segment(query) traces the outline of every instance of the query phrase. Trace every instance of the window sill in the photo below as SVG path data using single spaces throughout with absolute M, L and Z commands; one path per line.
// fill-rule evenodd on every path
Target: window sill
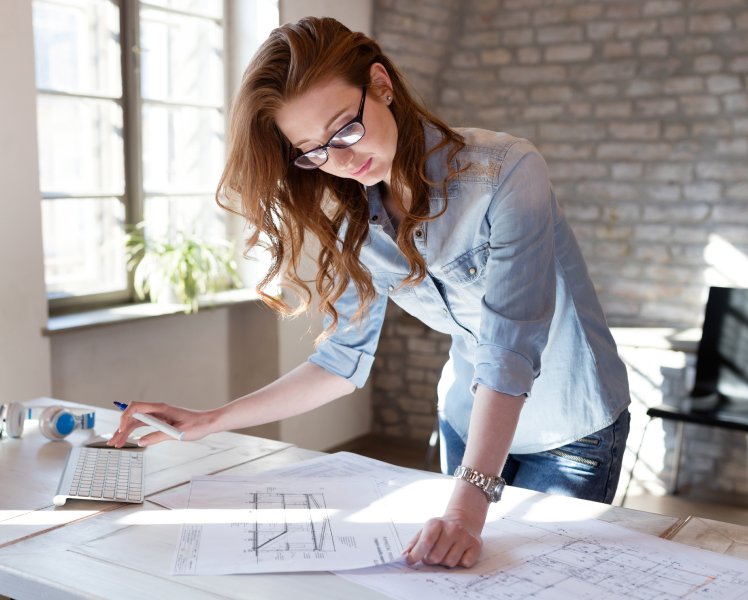
M 115 306 L 107 308 L 49 317 L 47 326 L 43 331 L 44 335 L 49 336 L 65 332 L 81 330 L 110 325 L 160 317 L 184 314 L 184 305 L 178 304 L 152 303 L 144 302 Z M 200 311 L 237 305 L 258 300 L 258 296 L 254 289 L 245 288 L 207 295 L 199 297 L 198 306 Z
M 682 329 L 649 327 L 611 327 L 611 331 L 616 342 L 619 346 L 661 349 L 692 353 L 696 353 L 701 335 L 701 328 Z

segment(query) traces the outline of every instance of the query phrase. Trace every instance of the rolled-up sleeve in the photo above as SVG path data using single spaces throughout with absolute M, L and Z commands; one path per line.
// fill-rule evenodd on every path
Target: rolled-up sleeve
M 556 285 L 555 274 L 553 198 L 546 163 L 530 142 L 519 141 L 510 148 L 499 173 L 496 190 L 487 215 L 490 227 L 490 251 L 486 272 L 486 291 L 482 301 L 480 329 L 472 390 L 480 383 L 496 391 L 517 396 L 530 394 L 533 382 L 540 372 L 542 353 L 546 345 L 555 308 Z
M 361 321 L 352 322 L 351 318 L 358 308 L 359 304 L 355 286 L 351 282 L 335 304 L 339 317 L 338 327 L 332 335 L 320 343 L 308 360 L 330 372 L 345 378 L 359 388 L 366 383 L 374 361 L 374 356 L 382 328 L 387 300 L 387 296 L 378 293 Z M 328 327 L 330 321 L 328 316 L 323 326 Z

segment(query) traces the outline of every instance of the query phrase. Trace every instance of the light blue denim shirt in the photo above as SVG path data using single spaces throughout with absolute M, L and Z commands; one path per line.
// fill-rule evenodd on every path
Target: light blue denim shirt
M 618 355 L 578 245 L 552 190 L 546 164 L 531 142 L 505 134 L 476 129 L 459 129 L 467 145 L 456 155 L 457 167 L 468 167 L 449 183 L 447 211 L 434 220 L 423 223 L 415 233 L 415 245 L 426 261 L 429 275 L 417 286 L 400 286 L 410 269 L 395 242 L 395 233 L 376 186 L 367 189 L 370 211 L 369 237 L 359 256 L 371 273 L 378 294 L 361 324 L 349 320 L 359 306 L 354 286 L 350 285 L 335 305 L 340 317 L 339 327 L 308 360 L 362 387 L 373 363 L 388 298 L 429 326 L 452 337 L 452 346 L 438 386 L 439 412 L 466 441 L 475 388 L 478 383 L 505 394 L 528 396 L 509 452 L 530 453 L 558 447 L 611 425 L 630 402 L 626 370 Z M 428 158 L 427 173 L 432 181 L 442 181 L 447 174 L 447 153 L 445 149 Z M 445 203 L 440 185 L 431 189 L 431 215 L 441 211 Z M 435 145 L 439 135 L 430 126 L 426 130 L 427 148 Z

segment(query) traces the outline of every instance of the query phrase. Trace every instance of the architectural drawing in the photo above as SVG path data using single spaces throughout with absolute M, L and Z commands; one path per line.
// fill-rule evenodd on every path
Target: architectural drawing
M 310 552 L 318 553 L 335 551 L 335 546 L 330 519 L 325 509 L 325 498 L 323 493 L 266 493 L 249 493 L 246 503 L 250 509 L 249 515 L 258 515 L 260 511 L 274 510 L 282 517 L 276 522 L 270 523 L 255 519 L 249 518 L 247 523 L 242 523 L 246 536 L 245 540 L 257 559 L 261 558 L 259 553 Z M 290 510 L 296 516 L 291 523 L 286 517 Z
M 603 522 L 536 523 L 506 517 L 497 522 L 489 524 L 484 532 L 484 549 L 479 564 L 471 569 L 447 569 L 421 565 L 414 568 L 396 564 L 363 571 L 338 574 L 355 582 L 381 591 L 396 599 L 427 597 L 431 600 L 562 600 L 566 598 L 577 600 L 676 600 L 688 598 L 748 600 L 748 562 L 704 551 L 633 532 Z

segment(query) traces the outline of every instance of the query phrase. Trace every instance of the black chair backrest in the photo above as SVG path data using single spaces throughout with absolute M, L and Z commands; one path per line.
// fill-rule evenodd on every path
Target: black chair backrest
M 702 336 L 698 350 L 695 380 L 692 396 L 702 396 L 717 393 L 730 399 L 748 401 L 748 289 L 711 287 L 706 308 Z

